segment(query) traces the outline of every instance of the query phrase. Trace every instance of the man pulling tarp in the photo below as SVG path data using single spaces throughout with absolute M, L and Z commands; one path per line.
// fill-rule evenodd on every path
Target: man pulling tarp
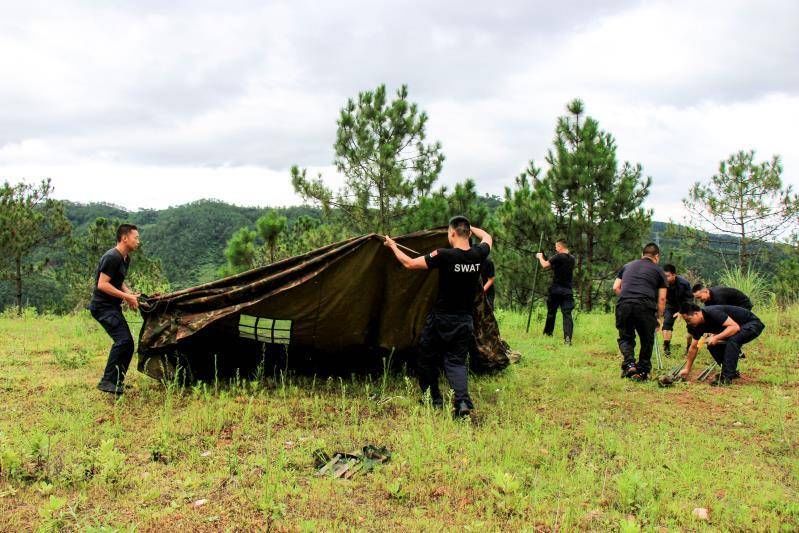
M 419 270 L 438 269 L 439 281 L 436 301 L 431 312 L 427 315 L 420 342 L 420 352 L 417 364 L 420 385 L 423 395 L 429 393 L 433 404 L 439 407 L 443 405 L 443 398 L 438 385 L 439 369 L 441 363 L 450 386 L 454 392 L 454 414 L 458 417 L 468 416 L 474 407 L 468 391 L 467 379 L 468 373 L 466 365 L 469 349 L 474 339 L 473 314 L 475 298 L 480 288 L 480 267 L 490 253 L 492 242 L 491 236 L 480 228 L 471 227 L 467 217 L 457 216 L 450 220 L 447 235 L 450 247 L 436 249 L 421 257 L 411 258 L 387 235 L 384 244 L 391 249 L 397 259 L 407 270 Z M 469 240 L 472 234 L 481 240 L 480 244 L 472 246 Z

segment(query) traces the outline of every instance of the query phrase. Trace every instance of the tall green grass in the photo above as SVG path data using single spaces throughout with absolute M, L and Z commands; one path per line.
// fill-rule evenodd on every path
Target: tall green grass
M 727 268 L 721 273 L 720 280 L 721 284 L 727 286 L 735 288 L 748 295 L 755 307 L 773 306 L 776 302 L 776 295 L 772 290 L 768 279 L 761 273 L 750 268 L 733 267 L 735 268 Z

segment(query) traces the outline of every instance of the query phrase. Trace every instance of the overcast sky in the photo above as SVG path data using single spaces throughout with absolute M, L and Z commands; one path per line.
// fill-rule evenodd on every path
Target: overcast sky
M 682 217 L 680 201 L 691 183 L 711 177 L 720 161 L 739 149 L 755 149 L 761 161 L 779 153 L 784 161 L 784 181 L 799 187 L 799 144 L 795 129 L 799 121 L 799 1 L 655 1 L 351 2 L 177 1 L 41 2 L 3 1 L 0 31 L 0 180 L 52 178 L 57 197 L 82 202 L 105 201 L 131 208 L 160 208 L 203 198 L 215 198 L 242 205 L 278 206 L 301 203 L 291 188 L 288 169 L 293 163 L 320 171 L 334 184 L 337 179 L 331 166 L 337 114 L 348 98 L 385 82 L 391 92 L 406 82 L 412 99 L 429 114 L 428 139 L 442 142 L 446 158 L 440 184 L 452 184 L 472 176 L 481 192 L 500 195 L 532 158 L 541 166 L 552 141 L 555 122 L 569 100 L 580 96 L 592 116 L 617 139 L 619 159 L 639 162 L 654 182 L 648 203 L 659 220 Z

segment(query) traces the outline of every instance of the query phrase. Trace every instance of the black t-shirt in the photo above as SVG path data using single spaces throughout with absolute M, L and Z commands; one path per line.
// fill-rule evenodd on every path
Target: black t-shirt
M 728 306 L 734 306 L 746 309 L 751 310 L 753 306 L 751 300 L 742 292 L 735 288 L 719 286 L 710 288 L 710 300 L 706 301 L 704 306 L 717 306 L 721 305 Z
M 564 253 L 558 253 L 549 259 L 550 267 L 553 273 L 553 281 L 551 285 L 567 289 L 572 289 L 573 275 L 573 271 L 575 264 L 575 259 L 572 255 Z
M 667 290 L 667 296 L 666 305 L 671 308 L 678 310 L 683 303 L 691 303 L 693 300 L 693 295 L 691 289 L 691 285 L 689 281 L 683 277 L 678 275 L 673 285 L 668 285 Z
M 658 289 L 666 288 L 667 283 L 664 271 L 661 267 L 649 259 L 642 258 L 626 264 L 619 272 L 617 278 L 622 279 L 622 286 L 618 301 L 642 301 L 656 308 L 658 299 Z
M 89 307 L 90 310 L 94 310 L 111 307 L 120 307 L 122 300 L 107 294 L 97 288 L 97 284 L 100 274 L 103 273 L 109 276 L 111 285 L 122 291 L 122 286 L 126 276 L 130 262 L 130 258 L 125 259 L 116 248 L 112 248 L 103 255 L 100 260 L 95 275 L 95 283 L 93 292 Z
M 434 306 L 434 310 L 446 313 L 472 315 L 475 297 L 480 287 L 480 266 L 488 256 L 490 251 L 488 244 L 482 243 L 467 250 L 452 248 L 440 248 L 424 256 L 429 269 L 439 268 L 439 283 L 437 300 Z
M 706 333 L 716 334 L 721 332 L 726 328 L 723 324 L 728 318 L 732 318 L 740 327 L 749 322 L 759 321 L 758 317 L 750 311 L 740 307 L 727 305 L 704 306 L 701 311 L 704 317 L 704 323 L 698 326 L 688 326 L 688 332 L 697 340 Z
M 481 281 L 484 286 L 490 278 L 495 278 L 495 266 L 493 262 L 490 258 L 486 258 L 481 265 L 480 269 L 480 273 Z M 487 291 L 486 295 L 489 299 L 493 300 L 495 293 L 495 286 L 496 285 L 492 284 Z

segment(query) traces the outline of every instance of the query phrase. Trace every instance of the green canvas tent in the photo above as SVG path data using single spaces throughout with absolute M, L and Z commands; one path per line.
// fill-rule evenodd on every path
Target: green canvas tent
M 312 360 L 325 366 L 343 368 L 359 364 L 380 365 L 384 358 L 393 354 L 412 361 L 426 315 L 435 301 L 438 279 L 437 271 L 412 271 L 402 268 L 377 234 L 369 234 L 326 246 L 311 252 L 203 285 L 148 299 L 140 308 L 144 320 L 139 339 L 139 370 L 155 378 L 163 378 L 180 365 L 201 378 L 222 368 L 242 368 L 278 356 L 291 361 Z M 500 337 L 497 323 L 482 294 L 479 290 L 475 306 L 475 345 L 471 357 L 473 370 L 500 370 L 509 364 L 510 348 Z M 412 233 L 396 239 L 399 244 L 423 254 L 447 245 L 446 229 L 436 229 Z

